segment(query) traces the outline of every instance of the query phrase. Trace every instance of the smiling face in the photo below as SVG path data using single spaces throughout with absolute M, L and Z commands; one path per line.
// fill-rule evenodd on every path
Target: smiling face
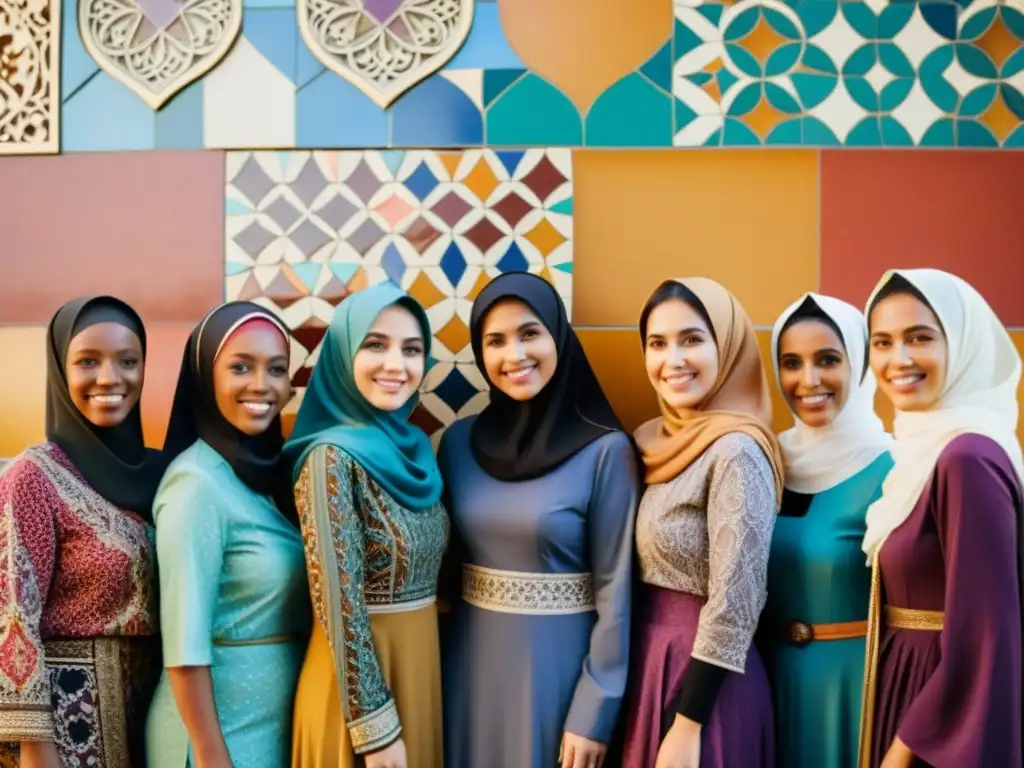
M 393 304 L 381 311 L 363 341 L 353 360 L 353 376 L 358 390 L 371 405 L 383 411 L 395 411 L 405 405 L 418 389 L 425 372 L 425 344 L 421 327 L 415 316 L 404 306 Z
M 948 357 L 948 345 L 940 323 L 931 308 L 912 295 L 899 293 L 887 297 L 877 303 L 870 313 L 870 364 L 881 390 L 897 410 L 912 411 L 928 410 L 938 403 L 945 381 Z
M 225 341 L 214 363 L 213 380 L 216 403 L 221 413 L 230 424 L 249 437 L 264 433 L 288 402 L 292 394 L 288 368 L 289 361 L 287 341 L 280 331 L 268 322 L 259 322 L 248 327 L 244 325 Z
M 65 370 L 71 400 L 84 417 L 97 427 L 114 427 L 121 424 L 139 401 L 144 381 L 144 367 L 141 341 L 133 331 L 118 323 L 106 322 L 87 327 L 71 340 L 65 360 Z
M 800 421 L 811 427 L 822 427 L 831 423 L 841 411 L 850 390 L 851 366 L 841 339 L 832 327 L 818 320 L 805 319 L 794 323 L 780 337 L 778 346 L 780 387 L 789 406 Z
M 515 401 L 526 402 L 539 394 L 555 374 L 558 359 L 556 342 L 551 333 L 527 304 L 516 299 L 507 299 L 496 303 L 487 313 L 482 324 L 482 357 L 485 370 L 490 383 Z
M 693 409 L 699 407 L 716 383 L 719 370 L 719 354 L 712 334 L 701 314 L 681 299 L 669 299 L 655 306 L 647 317 L 645 352 L 646 369 L 652 385 L 662 400 L 673 409 Z

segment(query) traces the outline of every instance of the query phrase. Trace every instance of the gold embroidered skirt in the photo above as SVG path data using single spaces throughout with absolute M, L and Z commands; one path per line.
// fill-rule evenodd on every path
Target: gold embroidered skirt
M 406 748 L 409 768 L 439 768 L 443 767 L 442 739 L 440 659 L 436 604 L 404 612 L 371 614 L 370 623 L 375 651 L 385 680 L 395 700 L 402 729 L 401 736 Z M 296 696 L 292 758 L 292 768 L 360 768 L 364 762 L 354 754 L 340 705 L 339 688 L 333 657 L 325 631 L 316 621 L 299 681 Z
M 140 768 L 145 765 L 143 737 L 146 714 L 160 671 L 159 637 L 98 637 L 79 639 L 50 640 L 45 642 L 46 668 L 50 676 L 54 740 L 64 766 L 78 768 Z M 19 744 L 0 744 L 0 768 L 16 768 L 19 764 Z

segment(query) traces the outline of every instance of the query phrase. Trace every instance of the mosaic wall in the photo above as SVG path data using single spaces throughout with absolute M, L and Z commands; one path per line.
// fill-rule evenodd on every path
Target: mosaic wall
M 282 149 L 510 146 L 692 147 L 701 146 L 907 146 L 1024 147 L 1024 2 L 1020 0 L 932 0 L 925 2 L 809 0 L 675 0 L 565 0 L 557 5 L 533 0 L 324 0 L 197 0 L 186 5 L 170 0 L 0 0 L 0 152 L 56 151 L 56 73 L 60 74 L 61 148 L 68 152 L 170 148 Z M 337 8 L 351 43 L 324 42 L 316 8 Z M 135 34 L 126 38 L 107 17 L 119 17 Z
M 292 364 L 293 382 L 301 394 L 288 409 L 294 413 L 318 355 L 320 342 L 337 304 L 351 292 L 388 279 L 400 285 L 425 306 L 434 334 L 431 369 L 424 383 L 423 409 L 416 421 L 430 433 L 486 403 L 486 385 L 473 361 L 468 325 L 472 301 L 489 280 L 502 272 L 526 270 L 540 274 L 555 285 L 570 311 L 572 299 L 572 192 L 570 151 L 559 149 L 523 151 L 409 152 L 243 152 L 227 154 L 225 298 L 253 300 L 278 312 L 293 332 Z

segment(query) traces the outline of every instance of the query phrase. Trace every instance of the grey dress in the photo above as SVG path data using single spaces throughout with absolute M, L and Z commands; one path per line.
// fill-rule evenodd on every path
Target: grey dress
M 608 744 L 619 716 L 628 672 L 633 528 L 640 487 L 637 459 L 628 436 L 618 431 L 596 439 L 546 476 L 519 482 L 502 482 L 488 475 L 475 460 L 468 441 L 472 417 L 453 424 L 444 437 L 438 456 L 454 526 L 453 553 L 462 563 L 462 599 L 456 599 L 443 634 L 443 678 L 446 767 L 451 768 L 550 768 L 557 764 L 563 730 Z

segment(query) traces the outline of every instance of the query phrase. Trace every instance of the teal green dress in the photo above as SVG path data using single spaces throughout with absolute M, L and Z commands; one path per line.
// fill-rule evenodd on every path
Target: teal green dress
M 211 666 L 217 715 L 235 768 L 262 768 L 288 766 L 290 759 L 292 708 L 311 621 L 301 533 L 266 499 L 244 485 L 224 459 L 203 441 L 198 441 L 176 458 L 163 478 L 154 505 L 159 576 L 164 667 Z M 147 759 L 149 768 L 182 768 L 196 763 L 164 669 L 147 721 Z
M 776 523 L 768 566 L 768 597 L 759 632 L 759 645 L 773 686 L 778 750 L 777 764 L 786 768 L 854 768 L 857 756 L 866 639 L 814 640 L 802 646 L 791 643 L 784 630 L 792 621 L 823 625 L 867 619 L 871 575 L 861 548 L 867 507 L 881 495 L 881 486 L 893 463 L 886 452 L 862 471 L 830 489 L 811 496 L 785 491 L 781 513 Z

